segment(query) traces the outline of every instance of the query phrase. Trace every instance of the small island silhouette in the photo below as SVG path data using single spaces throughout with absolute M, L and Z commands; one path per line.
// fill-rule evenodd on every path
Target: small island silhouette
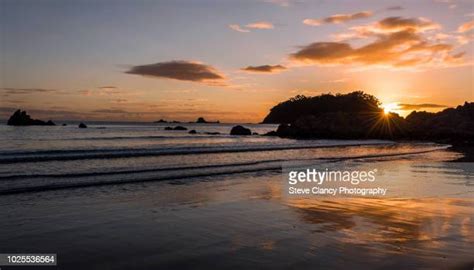
M 33 119 L 28 115 L 26 111 L 23 111 L 19 109 L 13 113 L 9 119 L 7 123 L 7 125 L 16 126 L 28 126 L 32 125 L 49 126 L 54 126 L 55 124 L 52 120 L 45 121 L 37 119 Z
M 208 121 L 204 118 L 203 117 L 199 117 L 195 122 L 187 122 L 189 123 L 193 123 L 206 124 L 204 123 L 217 124 L 221 122 L 219 120 L 215 121 Z M 169 121 L 162 119 L 161 119 L 157 121 L 154 121 L 154 123 L 181 123 L 180 121 L 172 120 L 174 121 Z

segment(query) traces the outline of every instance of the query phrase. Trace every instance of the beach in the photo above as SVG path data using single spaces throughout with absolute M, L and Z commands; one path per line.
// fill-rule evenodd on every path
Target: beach
M 55 138 L 36 128 L 15 129 L 2 133 L 5 147 L 0 161 L 1 183 L 0 209 L 3 215 L 0 231 L 1 253 L 58 253 L 58 269 L 197 269 L 224 268 L 299 269 L 303 268 L 364 269 L 369 265 L 373 268 L 396 269 L 471 269 L 473 262 L 474 229 L 473 170 L 447 161 L 459 158 L 461 154 L 448 150 L 446 146 L 423 143 L 396 143 L 388 141 L 304 141 L 305 148 L 300 141 L 256 136 L 246 137 L 225 135 L 230 126 L 222 124 L 196 126 L 201 131 L 220 131 L 222 136 L 190 135 L 185 132 L 164 132 L 163 126 L 154 124 L 137 125 L 95 124 L 75 139 L 79 131 L 58 126 Z M 281 161 L 303 160 L 344 167 L 371 164 L 387 171 L 392 170 L 401 176 L 392 182 L 398 193 L 386 198 L 295 198 L 283 196 Z M 428 191 L 413 191 L 416 181 L 439 187 L 445 193 L 434 196 Z M 255 125 L 253 129 L 262 132 L 273 126 Z M 410 199 L 394 195 L 412 191 Z M 16 162 L 17 157 L 29 157 L 29 162 Z M 103 155 L 118 152 L 121 156 Z

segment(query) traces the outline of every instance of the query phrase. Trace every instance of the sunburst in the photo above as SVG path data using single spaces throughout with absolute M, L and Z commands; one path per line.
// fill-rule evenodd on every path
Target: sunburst
M 384 112 L 385 115 L 389 115 L 387 114 L 392 113 L 398 110 L 400 107 L 397 102 L 392 102 L 394 103 L 383 104 L 381 107 L 383 108 Z

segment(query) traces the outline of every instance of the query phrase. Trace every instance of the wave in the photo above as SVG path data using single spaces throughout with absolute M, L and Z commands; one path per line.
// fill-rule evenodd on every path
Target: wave
M 307 149 L 315 148 L 344 147 L 370 145 L 388 145 L 396 143 L 389 141 L 374 141 L 319 141 L 315 143 L 277 145 L 244 145 L 196 147 L 181 147 L 154 149 L 148 149 L 144 148 L 138 149 L 91 149 L 61 150 L 36 151 L 24 152 L 2 153 L 2 157 L 0 157 L 0 164 L 7 164 L 33 162 L 60 161 L 121 158 L 144 157 L 156 156 L 175 155 L 205 154 L 247 152 L 268 151 Z
M 171 139 L 176 140 L 183 139 L 187 140 L 192 139 L 199 139 L 225 137 L 231 137 L 231 135 L 225 134 L 221 134 L 209 135 L 205 134 L 201 135 L 189 135 L 185 133 L 180 136 L 160 136 L 156 135 L 146 136 L 123 136 L 101 137 L 95 137 L 73 138 L 65 138 L 67 139 L 62 138 L 56 140 L 63 141 L 69 141 L 67 140 L 76 141 L 90 141 L 113 140 L 142 140 L 147 139 L 145 140 L 154 139 Z M 50 141 L 53 139 L 44 139 L 44 141 Z
M 282 162 L 288 161 L 283 159 L 274 159 L 261 161 L 234 163 L 194 166 L 181 166 L 149 169 L 133 170 L 128 170 L 109 172 L 76 173 L 60 174 L 15 175 L 0 177 L 1 182 L 12 180 L 19 180 L 40 179 L 47 182 L 48 178 L 56 182 L 39 185 L 30 186 L 35 181 L 30 181 L 28 186 L 23 186 L 16 181 L 12 181 L 10 185 L 5 189 L 0 189 L 0 194 L 3 195 L 64 189 L 111 185 L 158 181 L 175 180 L 191 178 L 216 176 L 267 171 L 281 171 L 282 166 Z M 291 161 L 334 162 L 351 159 L 368 159 L 421 154 L 445 149 L 449 146 L 442 146 L 424 150 L 405 152 L 353 156 L 332 158 L 318 158 L 296 159 Z M 56 179 L 64 179 L 64 182 L 56 181 Z

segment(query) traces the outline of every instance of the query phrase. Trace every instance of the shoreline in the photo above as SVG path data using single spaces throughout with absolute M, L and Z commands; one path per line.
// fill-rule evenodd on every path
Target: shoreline
M 28 246 L 30 252 L 50 251 L 58 254 L 59 267 L 70 269 L 144 269 L 206 269 L 213 268 L 238 269 L 258 268 L 263 269 L 313 268 L 317 266 L 327 269 L 345 269 L 343 261 L 354 269 L 366 269 L 368 264 L 376 268 L 392 269 L 433 268 L 440 267 L 454 269 L 472 264 L 472 231 L 469 226 L 473 222 L 464 218 L 473 215 L 474 200 L 465 198 L 416 198 L 412 199 L 378 198 L 321 199 L 289 198 L 282 196 L 281 173 L 268 172 L 197 178 L 193 181 L 178 184 L 174 181 L 153 182 L 52 192 L 37 194 L 29 193 L 16 196 L 0 196 L 0 209 L 8 218 L 0 225 L 2 246 L 0 251 L 21 252 Z M 441 180 L 443 172 L 435 168 L 421 173 L 438 176 L 430 179 Z M 404 188 L 413 189 L 400 181 Z M 446 231 L 445 222 L 451 225 Z M 108 250 L 104 258 L 103 250 Z M 397 164 L 396 160 L 387 162 Z

